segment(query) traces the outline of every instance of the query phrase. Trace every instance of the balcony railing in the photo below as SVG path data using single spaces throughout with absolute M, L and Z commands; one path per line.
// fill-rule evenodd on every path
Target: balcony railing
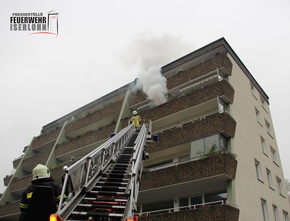
M 174 211 L 174 209 L 169 209 L 156 211 L 146 212 L 142 214 L 139 214 L 139 221 L 182 221 L 186 220 L 199 221 L 239 221 L 239 209 L 231 205 L 227 204 L 222 201 L 216 201 L 200 205 L 196 205 L 180 208 L 179 207 L 180 211 Z

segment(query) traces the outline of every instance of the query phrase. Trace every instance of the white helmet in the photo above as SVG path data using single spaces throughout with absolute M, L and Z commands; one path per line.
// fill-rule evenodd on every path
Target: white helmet
M 135 109 L 133 112 L 133 115 L 137 115 L 138 113 Z
M 33 174 L 33 180 L 35 180 L 45 178 L 49 178 L 50 176 L 50 172 L 48 168 L 45 165 L 39 164 L 33 169 L 32 176 Z

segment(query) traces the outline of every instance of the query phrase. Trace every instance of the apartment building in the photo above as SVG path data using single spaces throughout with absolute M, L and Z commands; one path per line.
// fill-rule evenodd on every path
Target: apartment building
M 51 170 L 52 175 L 60 184 L 63 173 L 62 167 L 72 163 L 103 143 L 114 133 L 126 126 L 133 110 L 137 110 L 145 122 L 151 120 L 154 134 L 158 134 L 159 141 L 147 144 L 150 158 L 145 161 L 138 201 L 139 220 L 159 220 L 254 221 L 288 221 L 290 210 L 279 153 L 269 106 L 269 98 L 224 38 L 221 38 L 185 56 L 162 67 L 161 71 L 167 82 L 167 102 L 155 106 L 143 91 L 135 89 L 135 82 L 130 83 L 44 126 L 39 136 L 34 137 L 24 149 L 24 154 L 13 162 L 15 174 L 4 178 L 6 189 L 0 201 L 0 220 L 17 220 L 19 215 L 19 203 L 22 191 L 30 183 L 32 168 L 39 163 L 46 164 Z

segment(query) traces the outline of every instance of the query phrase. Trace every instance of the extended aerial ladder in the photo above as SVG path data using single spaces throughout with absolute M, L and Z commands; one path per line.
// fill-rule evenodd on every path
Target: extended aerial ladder
M 130 125 L 119 132 L 100 146 L 66 169 L 64 179 L 62 192 L 59 205 L 58 211 L 50 216 L 50 221 L 74 221 L 89 220 L 118 221 L 133 220 L 134 214 L 137 208 L 136 205 L 143 165 L 143 161 L 147 155 L 144 149 L 147 139 L 151 139 L 151 124 L 143 124 L 140 130 L 135 129 L 134 125 Z

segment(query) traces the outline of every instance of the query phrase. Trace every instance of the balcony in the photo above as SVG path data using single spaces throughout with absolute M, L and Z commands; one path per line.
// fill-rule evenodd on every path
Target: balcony
M 91 130 L 95 130 L 97 128 L 103 127 L 117 120 L 120 111 L 123 103 L 123 99 L 118 101 L 111 103 L 107 105 L 101 109 L 97 110 L 92 113 L 88 113 L 85 117 L 79 118 L 72 122 L 67 125 L 65 129 L 66 134 L 68 134 L 71 136 L 76 136 L 77 134 L 84 133 L 87 131 Z
M 32 180 L 32 175 L 29 175 L 22 178 L 15 178 L 11 183 L 11 192 L 21 195 L 24 189 L 30 185 Z M 59 167 L 54 168 L 50 170 L 51 174 L 51 175 L 55 180 L 58 184 L 61 184 L 61 179 L 64 173 L 62 167 L 63 166 L 59 166 Z
M 32 156 L 28 158 L 23 160 L 22 163 L 22 169 L 27 172 L 31 172 L 36 165 L 39 164 L 46 164 L 46 162 L 48 158 L 51 151 L 51 149 L 46 149 L 48 150 L 43 151 Z
M 57 159 L 59 159 L 63 161 L 65 161 L 69 160 L 73 155 L 76 159 L 76 157 L 85 155 L 86 154 L 94 149 L 103 142 L 107 139 L 110 138 L 110 134 L 114 131 L 115 127 L 115 124 L 112 124 L 94 131 L 89 131 L 81 136 L 76 137 L 71 139 L 67 142 L 60 144 L 56 146 L 55 154 Z
M 19 206 L 20 202 L 20 200 L 18 200 L 16 201 L 10 202 L 4 205 L 1 205 L 0 208 L 0 220 L 15 221 L 17 221 L 19 218 L 20 210 Z
M 23 155 L 17 158 L 13 161 L 13 168 L 16 169 L 17 169 L 18 166 L 23 156 Z
M 217 69 L 219 69 L 224 73 L 227 75 L 230 75 L 232 71 L 232 64 L 226 54 L 219 54 L 218 56 L 214 57 L 213 58 L 189 68 L 185 67 L 178 72 L 178 73 L 167 79 L 167 87 L 169 90 L 183 84 L 187 82 L 195 79 L 207 74 L 208 73 Z
M 230 75 L 230 74 L 232 70 L 232 64 L 228 57 L 224 54 L 221 54 L 216 57 L 199 64 L 188 69 L 183 71 L 181 71 L 174 75 L 168 78 L 167 79 L 167 89 L 170 90 L 179 86 L 185 84 L 190 81 L 193 81 L 213 71 L 218 69 L 226 75 Z M 138 92 L 132 95 L 129 100 L 130 106 L 133 106 L 146 100 L 147 99 L 145 94 L 140 91 L 138 91 Z
M 187 182 L 196 181 L 207 178 L 220 176 L 221 174 L 227 180 L 235 179 L 237 165 L 237 161 L 234 156 L 228 153 L 224 153 L 216 153 L 215 155 L 207 157 L 206 158 L 193 161 L 187 163 L 177 164 L 170 167 L 150 172 L 143 172 L 142 175 L 141 187 L 141 191 L 172 185 Z
M 61 187 L 62 184 L 62 178 L 65 173 L 63 170 L 63 166 L 61 164 L 61 166 L 54 168 L 50 170 L 51 176 Z
M 173 99 L 167 102 L 152 109 L 148 110 L 144 110 L 140 113 L 141 119 L 149 119 L 153 121 L 153 127 L 155 131 L 163 130 L 173 124 L 177 125 L 181 122 L 185 122 L 193 119 L 198 118 L 203 115 L 207 115 L 211 113 L 218 112 L 219 109 L 217 97 L 219 97 L 226 103 L 232 103 L 234 96 L 234 90 L 230 84 L 226 80 L 221 80 L 205 87 L 192 91 L 189 93 Z
M 56 140 L 60 132 L 60 128 L 58 128 L 46 134 L 43 134 L 33 139 L 32 144 L 32 148 L 37 151 L 42 151 L 47 144 L 51 143 L 51 142 Z M 41 149 L 38 149 L 39 148 Z
M 201 159 L 184 163 L 173 164 L 165 168 L 152 171 L 143 171 L 139 196 L 139 200 L 141 203 L 148 202 L 168 197 L 168 194 L 175 195 L 191 195 L 193 189 L 195 193 L 204 192 L 210 192 L 216 189 L 226 189 L 227 181 L 235 179 L 236 174 L 237 162 L 234 156 L 228 153 L 219 152 L 214 155 Z
M 148 149 L 149 153 L 153 153 L 159 151 L 182 144 L 187 143 L 192 141 L 218 132 L 222 134 L 223 136 L 232 138 L 235 134 L 236 122 L 229 114 L 224 112 L 225 113 L 217 113 L 207 116 L 186 124 L 179 127 L 172 128 L 158 133 L 159 138 L 159 142 L 148 143 Z
M 3 179 L 4 181 L 4 185 L 7 186 L 8 185 L 10 181 L 13 176 L 14 175 L 9 175 L 8 177 L 8 175 Z
M 53 140 L 51 141 L 50 141 L 41 145 L 36 148 L 33 148 L 34 152 L 42 152 L 48 149 L 52 149 L 56 141 L 57 140 Z
M 10 185 L 11 187 L 11 192 L 15 193 L 19 195 L 21 195 L 24 189 L 30 185 L 32 180 L 32 175 L 29 175 L 22 178 L 14 179 L 13 179 Z
M 239 209 L 234 207 L 227 204 L 223 204 L 221 205 L 208 206 L 200 207 L 195 209 L 185 210 L 173 212 L 165 211 L 164 213 L 154 214 L 144 214 L 141 216 L 139 216 L 139 221 L 185 221 L 183 220 L 192 221 L 238 221 L 239 219 Z

